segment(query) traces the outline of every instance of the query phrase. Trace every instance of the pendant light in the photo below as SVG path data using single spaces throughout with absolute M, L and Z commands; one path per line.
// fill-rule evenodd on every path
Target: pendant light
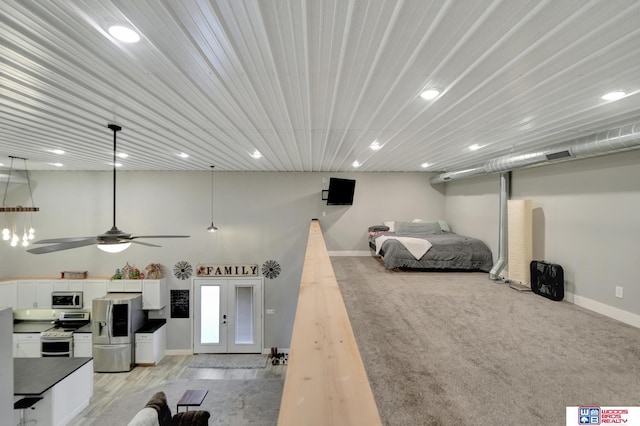
M 213 170 L 215 166 L 211 165 L 211 216 L 211 223 L 209 227 L 208 226 L 207 231 L 213 233 L 217 231 L 219 229 L 214 225 L 213 220 Z
M 9 156 L 11 160 L 9 172 L 6 183 L 2 204 L 0 208 L 0 213 L 9 213 L 4 218 L 4 225 L 2 231 L 2 240 L 9 241 L 10 247 L 17 247 L 21 239 L 18 235 L 18 228 L 20 224 L 20 218 L 22 218 L 22 225 L 23 231 L 20 245 L 24 247 L 28 246 L 30 240 L 33 240 L 35 232 L 32 225 L 32 212 L 36 212 L 40 209 L 34 206 L 32 193 L 29 175 L 26 163 L 27 159 L 21 157 Z M 14 159 L 18 159 L 23 160 L 27 186 L 29 191 L 29 196 L 31 203 L 31 207 L 16 206 L 12 207 L 6 205 L 6 201 L 9 184 L 12 180 L 13 165 Z M 29 226 L 27 230 L 27 214 Z

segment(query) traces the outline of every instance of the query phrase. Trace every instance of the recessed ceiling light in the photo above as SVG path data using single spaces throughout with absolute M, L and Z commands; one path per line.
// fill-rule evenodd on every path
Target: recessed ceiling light
M 626 96 L 626 93 L 622 91 L 613 91 L 615 92 L 610 92 L 602 96 L 602 99 L 608 101 L 615 101 L 620 99 Z
M 425 162 L 426 163 L 422 163 L 421 166 L 422 168 L 426 168 L 430 166 L 430 164 Z
M 252 158 L 257 159 L 261 158 L 262 156 L 262 154 L 257 150 L 256 150 L 251 154 L 250 154 Z
M 360 167 L 361 163 L 360 165 L 359 160 L 358 162 L 357 160 L 353 162 L 352 165 L 352 166 L 356 168 Z
M 373 150 L 376 151 L 380 149 L 382 147 L 376 139 L 375 141 L 371 143 L 369 147 Z
M 428 89 L 424 91 L 423 91 L 420 96 L 424 99 L 428 100 L 432 100 L 436 98 L 440 93 L 440 91 L 436 89 Z
M 47 163 L 47 164 L 58 167 L 62 167 L 64 165 L 61 163 Z
M 130 43 L 134 43 L 140 41 L 140 35 L 135 31 L 129 27 L 121 25 L 113 25 L 108 28 L 109 34 L 118 40 L 123 42 Z
M 117 163 L 109 163 L 109 165 L 117 167 L 121 167 L 122 165 L 122 163 L 121 163 L 115 162 Z
M 478 144 L 474 144 L 468 147 L 470 151 L 471 150 L 474 151 L 482 148 L 484 146 L 482 146 Z
M 48 151 L 55 154 L 61 155 L 65 153 L 65 151 L 60 149 L 53 149 L 51 150 Z
M 116 155 L 120 158 L 128 158 L 128 154 L 124 153 L 119 153 Z
M 184 158 L 185 158 L 185 159 L 189 157 L 189 155 L 183 152 L 180 152 L 182 153 L 178 154 L 179 157 Z

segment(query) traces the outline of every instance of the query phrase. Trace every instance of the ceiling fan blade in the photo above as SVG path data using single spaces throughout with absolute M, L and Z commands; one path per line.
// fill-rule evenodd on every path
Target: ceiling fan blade
M 131 240 L 139 238 L 188 238 L 191 236 L 185 235 L 148 235 L 144 236 L 134 236 L 130 237 Z
M 47 246 L 38 247 L 26 251 L 33 254 L 41 254 L 54 252 L 76 248 L 81 247 L 92 245 L 96 243 L 95 237 L 91 239 L 76 241 L 64 242 Z
M 140 241 L 130 241 L 133 243 L 147 246 L 154 247 L 161 247 L 161 246 L 153 244 Z
M 35 241 L 34 240 L 33 244 L 43 244 L 62 243 L 82 241 L 86 241 L 90 240 L 95 243 L 97 237 L 93 236 L 91 237 L 71 237 L 61 238 L 47 239 Z

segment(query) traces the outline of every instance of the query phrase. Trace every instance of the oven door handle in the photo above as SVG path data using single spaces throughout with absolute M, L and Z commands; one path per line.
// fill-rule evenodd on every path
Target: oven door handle
M 71 357 L 71 351 L 66 351 L 68 352 L 41 352 L 41 355 L 46 356 L 46 355 L 61 356 L 67 356 Z

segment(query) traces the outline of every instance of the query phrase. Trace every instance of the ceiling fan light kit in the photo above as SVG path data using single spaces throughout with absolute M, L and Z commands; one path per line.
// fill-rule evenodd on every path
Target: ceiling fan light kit
M 4 217 L 4 223 L 2 231 L 2 240 L 9 241 L 10 247 L 16 247 L 20 243 L 21 246 L 26 247 L 30 244 L 30 241 L 34 239 L 35 233 L 32 223 L 32 212 L 39 212 L 39 208 L 34 206 L 33 198 L 29 174 L 26 163 L 27 159 L 22 157 L 8 156 L 11 159 L 9 172 L 6 183 L 5 188 L 2 205 L 0 208 L 0 213 L 7 213 Z M 7 206 L 6 202 L 9 185 L 12 179 L 13 165 L 14 159 L 18 159 L 23 160 L 27 186 L 29 191 L 29 198 L 31 202 L 31 207 L 15 206 L 16 207 Z M 22 238 L 18 236 L 20 221 L 22 225 Z
M 131 242 L 126 242 L 128 243 L 99 243 L 97 244 L 97 248 L 105 252 L 110 253 L 117 253 L 121 252 L 125 250 L 131 246 Z
M 117 228 L 116 223 L 116 157 L 117 153 L 116 148 L 117 132 L 123 129 L 120 125 L 110 124 L 107 127 L 113 131 L 113 225 L 111 229 L 104 233 L 97 236 L 87 237 L 69 237 L 36 241 L 34 244 L 51 244 L 49 245 L 27 250 L 31 254 L 40 254 L 53 252 L 86 246 L 95 245 L 101 250 L 108 253 L 118 253 L 123 251 L 130 247 L 132 243 L 153 247 L 161 247 L 147 242 L 138 241 L 135 239 L 156 238 L 187 238 L 190 236 L 184 235 L 156 235 L 134 236 Z

